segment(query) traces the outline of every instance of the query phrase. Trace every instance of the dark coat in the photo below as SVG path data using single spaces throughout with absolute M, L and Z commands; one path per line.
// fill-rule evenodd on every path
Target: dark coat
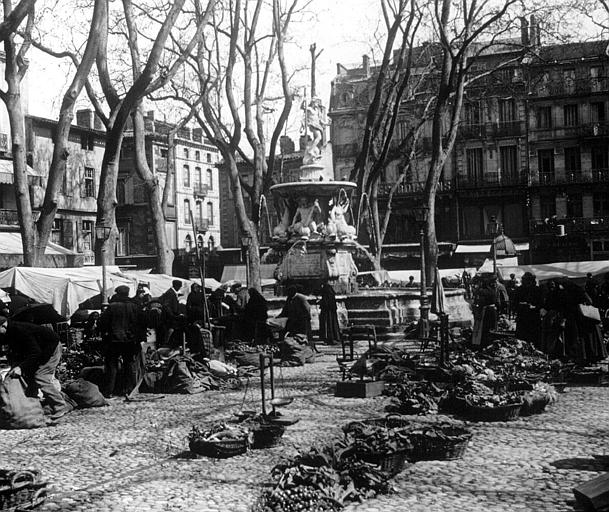
M 163 306 L 166 312 L 171 319 L 173 319 L 179 315 L 179 302 L 177 292 L 172 287 L 165 292 L 161 296 L 159 300 Z
M 101 315 L 99 321 L 99 328 L 109 342 L 116 343 L 125 343 L 138 341 L 139 323 L 138 307 L 127 297 L 122 298 L 117 298 L 109 304 L 107 308 Z
M 319 305 L 320 305 L 320 328 L 319 337 L 330 344 L 341 340 L 341 336 L 337 313 L 337 306 L 335 293 L 333 289 L 330 285 L 325 285 L 322 289 L 322 293 Z
M 288 298 L 284 307 L 280 315 L 282 317 L 287 317 L 286 332 L 293 334 L 303 334 L 308 336 L 310 334 L 311 326 L 311 322 L 310 307 L 306 297 L 300 293 L 296 293 L 292 298 Z
M 204 302 L 205 298 L 203 292 L 192 292 L 192 290 L 188 296 L 186 306 L 188 319 L 190 323 L 197 321 L 205 321 L 205 307 Z
M 50 359 L 60 342 L 58 335 L 50 328 L 27 322 L 14 321 L 9 319 L 8 322 L 7 331 L 5 335 L 9 349 L 8 356 L 8 360 L 12 367 L 19 366 L 25 376 L 33 375 L 39 367 Z

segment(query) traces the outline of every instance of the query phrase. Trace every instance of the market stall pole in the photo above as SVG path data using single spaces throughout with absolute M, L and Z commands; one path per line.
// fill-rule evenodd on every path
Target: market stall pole
M 101 299 L 102 307 L 108 303 L 107 290 L 107 279 L 106 256 L 105 242 L 109 239 L 111 232 L 112 227 L 101 225 L 95 225 L 95 235 L 97 240 L 102 242 L 102 253 L 101 257 L 102 269 L 102 284 Z
M 426 280 L 425 245 L 425 225 L 427 221 L 429 210 L 428 206 L 421 206 L 412 209 L 416 220 L 420 227 L 420 257 L 421 261 L 420 266 L 420 310 L 419 331 L 418 333 L 420 338 L 428 338 L 430 333 L 429 324 L 429 311 L 430 307 L 428 302 Z

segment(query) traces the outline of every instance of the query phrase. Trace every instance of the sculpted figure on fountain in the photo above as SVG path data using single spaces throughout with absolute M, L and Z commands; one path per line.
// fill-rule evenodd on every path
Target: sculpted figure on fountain
M 311 140 L 308 141 L 303 158 L 303 164 L 308 165 L 316 163 L 321 157 L 321 146 L 325 141 L 325 127 L 329 125 L 330 121 L 326 114 L 326 110 L 319 98 L 313 97 L 307 105 L 304 101 L 301 108 L 305 111 L 305 135 L 311 134 Z
M 356 234 L 356 230 L 354 226 L 349 225 L 346 220 L 345 216 L 349 208 L 349 200 L 345 194 L 339 194 L 339 198 L 334 205 L 334 200 L 331 200 L 329 204 L 331 206 L 328 224 L 326 228 L 328 235 L 337 237 L 340 240 L 354 240 Z
M 312 234 L 317 234 L 317 223 L 319 214 L 321 211 L 318 200 L 316 199 L 311 203 L 307 197 L 303 196 L 298 198 L 298 207 L 291 224 L 290 229 L 294 234 L 308 239 Z

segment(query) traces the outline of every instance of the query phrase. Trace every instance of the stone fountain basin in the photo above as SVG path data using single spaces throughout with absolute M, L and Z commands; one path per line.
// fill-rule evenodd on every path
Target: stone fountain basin
M 312 199 L 327 198 L 332 198 L 342 187 L 347 193 L 357 188 L 356 183 L 343 181 L 302 181 L 300 182 L 291 182 L 279 184 L 270 187 L 270 191 L 275 195 L 284 198 L 292 198 L 304 196 Z

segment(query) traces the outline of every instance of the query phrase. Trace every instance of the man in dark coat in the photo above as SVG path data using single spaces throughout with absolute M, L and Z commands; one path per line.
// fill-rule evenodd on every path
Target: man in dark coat
M 42 393 L 46 402 L 50 407 L 52 420 L 61 417 L 69 410 L 66 405 L 60 390 L 56 388 L 53 382 L 55 371 L 61 359 L 62 347 L 58 336 L 52 329 L 27 322 L 17 322 L 0 315 L 0 333 L 5 339 L 8 346 L 8 359 L 11 369 L 8 375 L 22 376 L 28 385 L 28 393 L 36 397 L 39 388 Z
M 536 276 L 530 272 L 526 272 L 522 277 L 522 285 L 516 289 L 514 299 L 514 304 L 516 316 L 516 337 L 529 342 L 537 348 L 541 350 L 543 346 L 541 334 L 541 321 L 540 310 L 543 305 L 544 299 L 542 291 L 536 283 Z
M 106 343 L 105 365 L 106 383 L 104 391 L 105 396 L 110 397 L 115 392 L 118 369 L 119 358 L 122 358 L 123 378 L 123 391 L 129 393 L 135 385 L 135 359 L 139 349 L 138 328 L 138 308 L 129 297 L 129 287 L 122 285 L 116 288 L 116 293 L 100 317 L 99 326 Z
M 178 296 L 178 292 L 182 287 L 182 281 L 178 280 L 172 280 L 172 287 L 162 294 L 159 299 L 167 318 L 167 324 L 165 327 L 165 332 L 163 337 L 165 344 L 168 344 L 172 334 L 179 323 L 180 307 Z

